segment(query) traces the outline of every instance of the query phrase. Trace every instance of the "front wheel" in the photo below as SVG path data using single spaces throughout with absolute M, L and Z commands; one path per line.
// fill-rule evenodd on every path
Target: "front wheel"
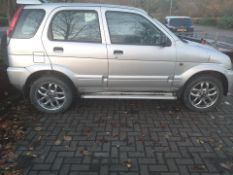
M 184 91 L 183 96 L 183 101 L 186 106 L 190 109 L 194 111 L 201 112 L 205 112 L 210 111 L 218 106 L 218 105 L 221 101 L 223 97 L 223 86 L 221 81 L 217 78 L 210 76 L 205 75 L 207 76 L 202 76 L 196 77 L 189 81 Z
M 65 111 L 71 106 L 73 99 L 73 91 L 72 87 L 66 80 L 60 79 L 54 76 L 50 76 L 48 77 L 42 77 L 33 82 L 30 89 L 30 99 L 35 108 L 42 112 L 49 113 L 60 113 Z

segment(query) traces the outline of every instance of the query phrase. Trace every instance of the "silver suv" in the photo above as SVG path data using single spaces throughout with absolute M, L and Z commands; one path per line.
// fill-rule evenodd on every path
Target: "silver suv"
M 57 113 L 67 111 L 76 95 L 83 98 L 128 99 L 157 99 L 174 100 L 180 98 L 189 109 L 201 112 L 209 111 L 218 105 L 224 95 L 229 95 L 233 87 L 233 73 L 231 61 L 229 57 L 208 46 L 180 39 L 162 24 L 148 15 L 145 11 L 132 7 L 97 4 L 59 3 L 42 3 L 38 1 L 19 0 L 18 2 L 25 5 L 17 11 L 7 32 L 8 46 L 8 75 L 12 84 L 29 96 L 32 104 L 40 111 L 50 113 Z

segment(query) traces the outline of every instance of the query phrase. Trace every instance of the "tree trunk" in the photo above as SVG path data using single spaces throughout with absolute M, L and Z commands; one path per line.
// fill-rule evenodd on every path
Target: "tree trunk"
M 8 0 L 7 9 L 7 16 L 9 23 L 12 18 L 16 10 L 17 5 L 16 4 L 16 0 Z

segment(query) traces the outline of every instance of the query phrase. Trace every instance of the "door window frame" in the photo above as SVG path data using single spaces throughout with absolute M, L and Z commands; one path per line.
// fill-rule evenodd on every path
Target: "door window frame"
M 49 21 L 47 25 L 47 39 L 52 42 L 58 42 L 75 43 L 79 43 L 96 44 L 103 44 L 104 40 L 103 39 L 103 33 L 101 27 L 102 23 L 101 22 L 101 18 L 100 14 L 101 15 L 98 11 L 98 10 L 90 8 L 84 8 L 86 9 L 78 8 L 63 8 L 58 10 L 52 14 Z M 70 11 L 87 12 L 94 12 L 97 16 L 97 17 L 99 28 L 100 37 L 101 41 L 99 42 L 92 42 L 76 41 L 59 40 L 55 40 L 50 37 L 51 33 L 50 34 L 51 30 L 51 26 L 53 21 L 57 14 L 62 13 L 60 12 L 64 12 L 65 11 Z
M 171 47 L 173 43 L 170 37 L 168 37 L 168 35 L 163 32 L 163 31 L 147 18 L 143 15 L 142 14 L 129 11 L 111 10 L 106 10 L 104 13 L 104 15 L 105 19 L 108 32 L 108 34 L 109 40 L 111 45 L 118 45 L 133 46 L 152 46 L 159 47 L 159 45 L 148 45 L 140 44 L 142 45 L 134 44 L 116 44 L 112 43 L 111 37 L 110 30 L 108 23 L 107 17 L 107 13 L 111 12 L 118 13 L 131 14 L 135 15 L 140 16 L 146 20 L 158 30 L 164 35 L 165 35 L 170 42 L 172 44 L 168 47 Z
M 49 23 L 48 31 L 47 32 L 47 36 L 50 41 L 61 42 L 68 42 L 83 43 L 90 43 L 99 44 L 103 42 L 102 40 L 102 36 L 100 27 L 99 16 L 98 12 L 95 10 L 80 10 L 76 9 L 78 10 L 72 9 L 74 10 L 69 9 L 71 10 L 61 10 L 57 12 L 54 14 L 53 15 Z M 72 40 L 68 41 L 70 40 L 62 40 L 52 39 L 50 35 L 52 35 L 51 31 L 52 29 L 52 24 L 56 16 L 60 13 L 62 13 L 63 12 L 85 12 L 83 13 L 88 12 L 94 12 L 96 14 L 98 22 L 99 28 L 99 32 L 101 41 L 99 42 L 93 42 L 77 41 L 73 40 L 72 42 Z

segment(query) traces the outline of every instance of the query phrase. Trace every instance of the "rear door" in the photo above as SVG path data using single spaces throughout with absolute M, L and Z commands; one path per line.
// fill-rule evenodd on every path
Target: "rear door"
M 104 83 L 104 77 L 107 76 L 108 72 L 107 49 L 106 48 L 104 33 L 102 27 L 102 22 L 99 7 L 67 7 L 65 8 L 59 8 L 52 12 L 49 18 L 43 34 L 43 40 L 44 46 L 49 57 L 51 61 L 54 70 L 63 71 L 70 75 L 75 82 L 80 91 L 101 91 L 108 85 Z

